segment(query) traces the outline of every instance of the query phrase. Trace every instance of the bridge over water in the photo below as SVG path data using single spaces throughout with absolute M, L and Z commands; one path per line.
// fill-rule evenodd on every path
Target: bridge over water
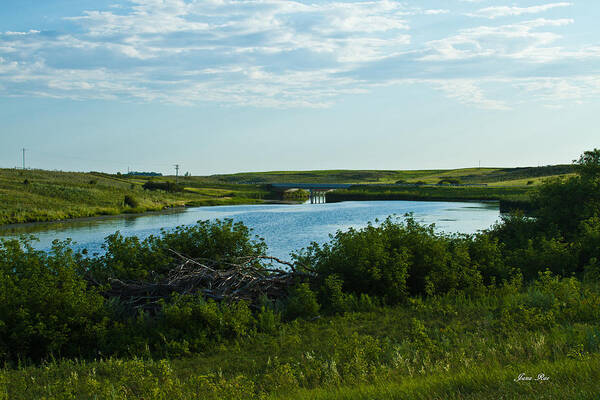
M 349 184 L 344 184 L 314 183 L 274 183 L 270 185 L 274 188 L 285 190 L 290 189 L 299 189 L 308 190 L 311 204 L 325 203 L 326 201 L 325 193 L 331 190 L 340 189 L 346 189 L 353 185 Z

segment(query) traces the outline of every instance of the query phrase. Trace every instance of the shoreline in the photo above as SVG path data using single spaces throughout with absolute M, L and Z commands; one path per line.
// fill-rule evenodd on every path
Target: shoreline
M 155 215 L 164 215 L 180 213 L 190 208 L 207 207 L 217 207 L 247 205 L 290 205 L 303 204 L 303 202 L 284 200 L 265 200 L 260 203 L 246 203 L 230 204 L 208 205 L 196 206 L 198 205 L 189 205 L 172 207 L 168 207 L 162 210 L 151 210 L 143 212 L 131 213 L 125 213 L 106 215 L 100 215 L 43 221 L 36 221 L 6 224 L 0 224 L 0 239 L 3 237 L 2 232 L 15 229 L 48 225 L 48 226 L 74 223 L 81 223 L 131 217 L 136 218 Z M 453 202 L 476 203 L 492 204 L 493 203 L 500 203 L 500 200 L 490 200 L 460 199 L 455 199 L 399 199 L 395 200 L 389 199 L 375 199 L 331 201 L 324 204 L 332 204 L 353 201 L 406 201 L 429 202 Z
M 104 220 L 130 217 L 135 218 L 154 215 L 165 215 L 183 212 L 187 209 L 201 207 L 215 207 L 226 206 L 249 205 L 274 204 L 288 205 L 301 204 L 293 201 L 273 200 L 265 200 L 260 203 L 254 203 L 250 202 L 246 203 L 203 205 L 190 205 L 167 207 L 161 210 L 150 210 L 142 212 L 111 214 L 104 214 L 82 217 L 77 217 L 62 219 L 58 219 L 43 221 L 34 221 L 4 224 L 0 224 L 0 232 L 14 228 L 20 228 L 40 226 L 46 224 L 51 225 L 63 223 L 74 223 L 81 222 L 100 221 Z

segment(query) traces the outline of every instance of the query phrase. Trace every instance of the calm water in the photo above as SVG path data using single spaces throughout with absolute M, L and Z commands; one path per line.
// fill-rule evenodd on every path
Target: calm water
M 170 229 L 180 225 L 192 224 L 199 220 L 231 218 L 242 222 L 253 229 L 253 233 L 265 238 L 269 248 L 270 255 L 287 259 L 291 251 L 305 247 L 314 241 L 321 243 L 328 241 L 330 234 L 352 227 L 359 228 L 364 226 L 370 221 L 381 220 L 392 214 L 401 216 L 411 211 L 417 220 L 426 223 L 435 223 L 438 229 L 450 233 L 474 233 L 479 230 L 488 228 L 499 219 L 498 203 L 421 202 L 401 201 L 364 201 L 323 204 L 279 205 L 253 205 L 206 207 L 198 207 L 164 213 L 140 216 L 113 217 L 109 218 L 0 227 L 0 237 L 13 237 L 25 234 L 32 234 L 39 238 L 36 247 L 40 249 L 48 249 L 54 239 L 61 239 L 71 238 L 76 242 L 75 249 L 87 248 L 90 253 L 100 252 L 104 237 L 118 230 L 124 235 L 135 235 L 141 238 L 157 233 L 161 228 Z

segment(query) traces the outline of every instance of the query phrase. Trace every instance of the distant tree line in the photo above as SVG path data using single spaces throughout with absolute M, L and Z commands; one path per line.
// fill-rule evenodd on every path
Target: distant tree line
M 163 176 L 162 173 L 152 172 L 145 172 L 131 171 L 124 175 L 129 176 L 151 176 L 149 177 L 158 176 Z
M 146 190 L 162 190 L 168 192 L 182 192 L 185 188 L 181 185 L 171 182 L 147 181 L 149 182 L 144 183 L 142 187 Z

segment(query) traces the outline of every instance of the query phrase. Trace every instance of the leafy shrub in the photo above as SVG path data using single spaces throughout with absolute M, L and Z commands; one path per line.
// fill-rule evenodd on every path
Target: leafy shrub
M 332 238 L 331 242 L 321 246 L 314 244 L 294 256 L 299 264 L 310 265 L 317 270 L 322 280 L 321 285 L 336 305 L 327 305 L 335 309 L 341 306 L 339 294 L 332 295 L 339 289 L 339 283 L 328 277 L 335 275 L 340 281 L 344 292 L 356 295 L 365 294 L 382 298 L 388 303 L 395 303 L 405 300 L 409 295 L 445 293 L 452 290 L 475 289 L 482 287 L 482 279 L 479 268 L 502 269 L 502 265 L 498 261 L 496 252 L 485 257 L 482 243 L 477 260 L 482 265 L 474 264 L 469 253 L 470 238 L 454 238 L 435 233 L 433 226 L 424 226 L 416 222 L 410 215 L 404 222 L 396 222 L 389 218 L 378 226 L 369 225 L 361 230 L 350 229 L 346 232 L 338 231 Z
M 365 228 L 361 230 L 350 229 L 345 232 L 339 231 L 332 237 L 332 241 L 321 246 L 314 244 L 295 256 L 300 264 L 311 265 L 316 268 L 323 280 L 334 274 L 343 281 L 343 291 L 357 294 L 364 293 L 385 297 L 392 302 L 398 301 L 406 297 L 407 293 L 406 281 L 409 264 L 409 254 L 402 248 L 396 246 L 401 228 L 388 219 L 379 228 L 370 224 Z
M 319 313 L 320 306 L 317 301 L 317 298 L 315 294 L 310 288 L 309 283 L 301 283 L 289 290 L 289 295 L 286 302 L 286 317 L 290 320 L 298 318 L 310 318 L 315 316 Z
M 442 178 L 438 183 L 438 185 L 450 184 L 451 185 L 457 185 L 461 183 L 460 179 L 456 178 Z
M 220 342 L 226 339 L 241 338 L 249 335 L 254 327 L 254 319 L 246 302 L 217 303 L 212 300 L 206 300 L 201 296 L 190 295 L 186 296 L 174 295 L 171 301 L 163 303 L 159 314 L 152 330 L 152 334 L 161 336 L 165 340 L 180 343 L 186 343 L 186 347 L 196 352 L 204 349 L 209 342 Z
M 134 197 L 130 195 L 125 195 L 124 200 L 124 204 L 132 208 L 136 208 L 140 205 L 139 204 L 138 200 Z
M 488 234 L 479 234 L 468 238 L 468 251 L 471 263 L 480 273 L 486 285 L 491 285 L 505 281 L 510 279 L 513 268 L 507 265 L 503 256 L 502 249 L 502 245 L 498 239 Z
M 185 189 L 183 186 L 172 182 L 162 182 L 152 181 L 147 181 L 142 187 L 147 190 L 162 190 L 168 192 L 181 192 Z
M 328 312 L 333 313 L 342 313 L 349 310 L 352 307 L 350 295 L 343 292 L 343 281 L 337 274 L 333 274 L 326 277 L 321 288 L 321 297 L 322 299 L 321 304 L 323 304 Z
M 309 192 L 305 190 L 299 189 L 300 190 L 284 191 L 282 195 L 283 200 L 296 201 L 304 201 L 308 199 L 309 199 Z
M 574 160 L 574 169 L 582 178 L 587 179 L 595 179 L 600 177 L 600 149 L 594 149 L 589 151 L 585 151 L 579 158 L 578 160 Z
M 261 332 L 271 334 L 275 333 L 280 325 L 281 315 L 270 308 L 263 306 L 260 310 L 256 316 L 256 326 L 258 331 Z
M 146 279 L 153 273 L 155 278 L 161 277 L 172 268 L 179 259 L 171 250 L 195 259 L 202 258 L 217 262 L 216 268 L 227 268 L 226 262 L 234 262 L 236 258 L 261 256 L 265 255 L 266 247 L 264 240 L 251 237 L 251 230 L 239 221 L 235 223 L 230 219 L 211 221 L 199 221 L 194 226 L 180 226 L 171 231 L 163 231 L 157 236 L 152 235 L 141 241 L 137 236 L 125 237 L 118 232 L 107 237 L 103 246 L 106 252 L 100 257 L 82 261 L 83 269 L 98 280 L 103 281 L 108 277 L 123 279 Z
M 61 242 L 55 241 L 49 253 L 34 250 L 28 239 L 0 241 L 0 359 L 27 359 L 40 360 L 52 354 L 56 356 L 70 356 L 91 355 L 96 347 L 95 343 L 103 336 L 106 327 L 103 298 L 92 288 L 87 287 L 86 283 L 77 272 L 77 260 L 69 246 L 69 241 Z

